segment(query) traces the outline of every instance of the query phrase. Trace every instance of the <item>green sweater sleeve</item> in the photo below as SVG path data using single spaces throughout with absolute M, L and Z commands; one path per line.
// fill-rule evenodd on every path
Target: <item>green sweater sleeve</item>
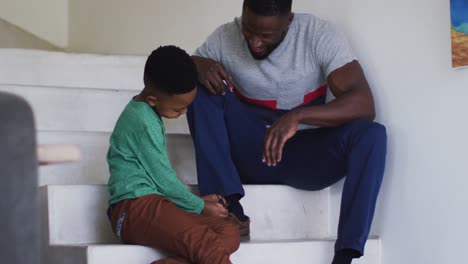
M 165 134 L 162 127 L 147 127 L 143 132 L 142 130 L 143 135 L 136 135 L 138 144 L 136 146 L 135 152 L 139 161 L 145 169 L 161 194 L 169 199 L 182 209 L 194 213 L 200 214 L 204 207 L 204 201 L 199 197 L 190 192 L 190 190 L 177 178 L 174 170 L 172 168 L 167 153 L 165 141 Z

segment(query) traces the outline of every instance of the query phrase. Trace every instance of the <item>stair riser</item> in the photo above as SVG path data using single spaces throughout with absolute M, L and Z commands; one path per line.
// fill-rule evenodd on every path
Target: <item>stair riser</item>
M 301 191 L 285 186 L 276 186 L 268 185 L 256 186 L 248 185 L 244 187 L 248 194 L 243 201 L 245 209 L 251 218 L 251 238 L 258 240 L 285 239 L 320 238 L 328 236 L 328 189 L 318 192 L 309 192 Z M 61 245 L 87 243 L 113 243 L 117 242 L 111 231 L 109 222 L 106 215 L 108 195 L 106 185 L 90 185 L 86 186 L 45 186 L 40 188 L 43 193 L 41 202 L 42 212 L 48 215 L 49 243 L 52 245 Z
M 271 243 L 242 243 L 238 251 L 231 256 L 232 263 L 249 264 L 256 264 L 260 263 L 277 264 L 291 263 L 298 264 L 330 264 L 333 254 L 333 248 L 334 242 L 329 240 L 324 240 L 320 241 L 310 241 L 296 242 L 290 241 Z M 104 263 L 123 264 L 146 264 L 166 256 L 159 251 L 151 248 L 131 245 L 117 245 L 113 246 L 107 245 L 105 246 L 63 246 L 51 248 L 51 257 L 49 264 L 100 264 Z M 381 264 L 380 240 L 373 239 L 368 241 L 366 248 L 366 253 L 362 258 L 354 260 L 352 264 Z

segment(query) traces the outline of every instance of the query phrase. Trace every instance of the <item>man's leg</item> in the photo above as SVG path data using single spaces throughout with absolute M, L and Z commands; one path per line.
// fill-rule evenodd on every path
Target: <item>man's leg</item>
M 226 196 L 233 194 L 244 195 L 241 179 L 248 174 L 261 174 L 268 178 L 270 183 L 274 183 L 276 170 L 262 164 L 262 145 L 266 129 L 264 123 L 253 113 L 232 93 L 228 91 L 224 96 L 209 94 L 204 87 L 200 86 L 196 98 L 188 110 L 187 117 L 195 147 L 198 179 L 201 195 L 216 193 Z
M 337 251 L 348 247 L 363 253 L 365 243 L 367 239 L 384 170 L 386 151 L 386 137 L 385 128 L 380 124 L 364 120 L 356 120 L 337 128 L 323 128 L 300 131 L 285 144 L 283 159 L 276 167 L 269 167 L 261 162 L 265 125 L 256 118 L 256 114 L 249 109 L 234 96 L 228 92 L 224 97 L 208 95 L 201 89 L 202 100 L 197 101 L 204 106 L 197 105 L 197 109 L 206 107 L 203 117 L 208 126 L 199 126 L 195 132 L 192 128 L 197 154 L 197 166 L 200 180 L 200 166 L 209 166 L 216 167 L 216 163 L 204 156 L 203 163 L 198 158 L 199 153 L 204 151 L 208 155 L 212 150 L 215 157 L 223 159 L 230 166 L 219 166 L 216 174 L 205 173 L 209 176 L 213 176 L 211 183 L 218 184 L 217 177 L 225 177 L 224 168 L 229 167 L 228 175 L 232 176 L 237 181 L 239 176 L 244 184 L 286 184 L 296 188 L 308 190 L 319 190 L 329 186 L 348 175 L 344 186 L 336 247 Z M 207 135 L 203 141 L 197 140 L 197 133 Z M 227 155 L 222 155 L 217 148 L 226 148 Z M 193 127 L 194 119 L 189 117 L 189 124 Z M 215 113 L 216 118 L 210 119 L 211 113 Z M 215 103 L 217 107 L 207 107 Z M 204 185 L 201 180 L 199 184 Z
M 361 255 L 364 254 L 364 246 L 367 240 L 374 214 L 377 199 L 380 189 L 384 173 L 386 159 L 387 143 L 387 139 L 385 127 L 379 124 L 362 120 L 358 120 L 348 125 L 350 127 L 348 134 L 352 137 L 348 140 L 349 148 L 347 152 L 347 175 L 343 189 L 338 230 L 338 239 L 335 245 L 335 251 L 350 248 L 359 251 Z
M 343 189 L 337 241 L 335 247 L 336 251 L 351 249 L 358 251 L 359 255 L 363 253 L 365 244 L 367 240 L 384 171 L 386 155 L 386 134 L 385 127 L 377 123 L 361 119 L 356 120 L 337 128 L 324 128 L 301 131 L 285 145 L 283 160 L 277 167 L 278 173 L 282 175 L 281 182 L 297 188 L 309 190 L 319 190 L 329 186 L 347 175 Z M 248 181 L 254 183 L 266 181 L 259 176 Z
M 204 87 L 199 87 L 197 97 L 189 108 L 187 115 L 188 121 L 195 147 L 197 165 L 198 181 L 201 195 L 216 193 L 224 195 L 228 203 L 228 209 L 239 221 L 240 234 L 244 237 L 249 236 L 249 219 L 245 214 L 239 201 L 244 195 L 242 182 L 247 174 L 264 175 L 270 183 L 277 183 L 275 169 L 268 167 L 261 163 L 263 138 L 266 130 L 265 123 L 253 112 L 244 105 L 234 94 L 227 90 L 224 96 L 209 94 Z
M 2 196 L 0 200 L 0 254 L 2 258 L 2 263 L 15 263 L 22 264 L 39 263 L 39 208 L 37 192 L 37 173 L 36 140 L 33 113 L 27 102 L 16 96 L 0 92 L 0 176 L 1 180 L 0 189 Z
M 230 263 L 229 257 L 239 246 L 239 235 L 237 226 L 227 219 L 208 217 L 183 211 L 167 199 L 157 195 L 147 195 L 136 199 L 126 200 L 114 206 L 111 215 L 111 221 L 113 230 L 121 239 L 125 243 L 144 245 L 164 250 L 177 255 L 191 263 L 222 264 Z M 170 258 L 161 262 L 170 261 L 174 262 L 178 258 Z

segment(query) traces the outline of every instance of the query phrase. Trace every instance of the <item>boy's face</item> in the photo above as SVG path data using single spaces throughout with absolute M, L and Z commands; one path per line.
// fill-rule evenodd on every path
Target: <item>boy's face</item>
M 172 95 L 172 96 L 161 94 L 158 95 L 147 99 L 148 104 L 161 116 L 167 118 L 176 118 L 186 113 L 187 112 L 187 108 L 192 102 L 195 98 L 197 91 L 195 87 L 191 92 L 183 94 Z

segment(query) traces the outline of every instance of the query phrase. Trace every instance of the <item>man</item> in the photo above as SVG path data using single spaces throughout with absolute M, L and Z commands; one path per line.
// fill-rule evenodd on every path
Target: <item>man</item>
M 196 52 L 193 58 L 198 68 L 199 80 L 204 87 L 199 92 L 187 115 L 195 146 L 198 177 L 201 195 L 221 192 L 229 204 L 229 210 L 240 222 L 241 234 L 248 235 L 249 219 L 244 213 L 239 200 L 245 195 L 241 184 L 285 184 L 304 190 L 319 190 L 327 187 L 346 176 L 342 197 L 341 209 L 333 264 L 351 263 L 352 259 L 362 256 L 373 217 L 377 197 L 383 177 L 386 152 L 386 134 L 384 126 L 372 121 L 375 115 L 373 97 L 362 70 L 344 36 L 332 25 L 311 15 L 291 13 L 291 0 L 244 0 L 242 17 L 218 28 Z M 325 104 L 327 87 L 337 99 Z

